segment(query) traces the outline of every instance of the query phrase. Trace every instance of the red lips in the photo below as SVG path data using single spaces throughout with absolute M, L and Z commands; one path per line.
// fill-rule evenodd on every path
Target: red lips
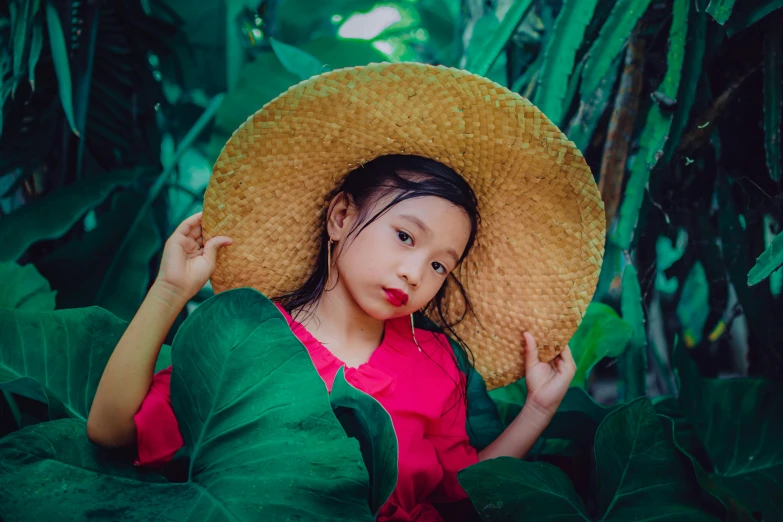
M 395 306 L 402 306 L 406 304 L 408 300 L 408 295 L 404 292 L 400 290 L 396 289 L 385 289 L 388 301 Z

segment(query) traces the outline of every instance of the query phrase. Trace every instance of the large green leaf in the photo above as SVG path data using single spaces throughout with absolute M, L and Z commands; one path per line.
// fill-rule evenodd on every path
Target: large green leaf
M 667 141 L 673 117 L 672 113 L 667 112 L 656 104 L 653 104 L 648 113 L 639 141 L 640 147 L 630 166 L 630 175 L 619 212 L 619 219 L 616 231 L 612 239 L 619 247 L 625 250 L 629 249 L 651 172 L 662 155 L 664 147 Z M 670 29 L 667 59 L 667 71 L 657 90 L 663 96 L 676 99 L 680 83 L 685 53 L 685 47 L 688 30 L 688 16 L 692 3 L 688 0 L 674 0 L 672 25 Z
M 200 305 L 179 329 L 172 348 L 173 368 L 171 382 L 172 403 L 190 459 L 186 483 L 152 483 L 131 466 L 129 458 L 125 466 L 108 464 L 99 458 L 99 450 L 86 444 L 84 423 L 45 423 L 16 432 L 1 441 L 0 510 L 9 520 L 80 520 L 90 518 L 137 520 L 313 520 L 372 520 L 367 501 L 369 494 L 368 476 L 357 441 L 347 436 L 331 409 L 328 394 L 306 350 L 290 330 L 283 316 L 267 298 L 250 288 L 223 292 Z
M 140 176 L 142 170 L 124 170 L 109 173 L 60 188 L 43 197 L 26 204 L 15 211 L 5 216 L 0 221 L 0 243 L 3 247 L 0 251 L 0 261 L 15 261 L 24 254 L 28 247 L 39 241 L 60 238 L 90 210 L 104 201 L 116 187 L 129 185 Z
M 756 263 L 749 272 L 747 282 L 749 286 L 754 286 L 768 277 L 783 264 L 783 231 L 776 236 L 762 254 L 757 258 Z
M 719 24 L 724 25 L 731 14 L 735 1 L 736 0 L 710 0 L 706 10 Z
M 345 380 L 344 370 L 342 366 L 336 374 L 329 397 L 331 406 L 347 435 L 358 440 L 366 468 L 369 472 L 371 489 L 369 503 L 372 514 L 375 515 L 393 492 L 397 483 L 398 444 L 390 415 L 377 400 L 354 387 Z
M 761 511 L 765 520 L 783 520 L 783 453 L 779 442 L 783 439 L 783 383 L 752 378 L 706 379 L 700 377 L 695 364 L 679 346 L 676 357 L 677 374 L 680 386 L 679 403 L 708 454 L 712 469 L 710 477 L 719 487 L 738 499 L 752 511 Z
M 106 363 L 128 325 L 106 310 L 95 307 L 79 309 L 46 312 L 40 311 L 16 310 L 0 308 L 0 388 L 48 404 L 50 420 L 71 417 L 86 421 L 92 401 Z M 170 348 L 164 345 L 160 353 L 156 371 L 170 366 Z
M 618 316 L 614 309 L 607 305 L 593 301 L 588 306 L 582 321 L 574 335 L 568 344 L 578 368 L 570 385 L 585 388 L 590 371 L 601 360 L 606 357 L 618 357 L 624 352 L 632 336 L 633 327 Z
M 517 27 L 524 18 L 532 4 L 532 0 L 517 0 L 512 3 L 499 22 L 494 14 L 488 14 L 487 17 L 494 18 L 495 22 L 490 25 L 484 23 L 476 25 L 468 46 L 465 51 L 465 64 L 463 68 L 481 76 L 486 76 L 500 53 L 505 48 Z M 491 28 L 495 30 L 487 30 Z
M 628 264 L 623 271 L 622 286 L 621 307 L 623 320 L 632 327 L 632 335 L 629 347 L 620 359 L 619 364 L 621 394 L 625 401 L 646 395 L 647 352 L 647 338 L 641 290 L 636 270 L 632 264 Z
M 85 421 L 104 367 L 127 325 L 109 312 L 96 308 L 47 312 L 18 311 L 0 308 L 0 388 L 49 404 L 49 419 L 72 417 Z
M 595 445 L 596 471 L 599 483 L 598 494 L 599 505 L 604 513 L 603 520 L 652 520 L 668 514 L 672 520 L 716 520 L 713 516 L 703 511 L 691 498 L 692 488 L 675 449 L 663 429 L 650 401 L 645 398 L 639 398 L 610 414 L 599 427 Z
M 691 488 L 686 471 L 681 464 L 676 450 L 667 438 L 651 404 L 646 398 L 640 398 L 619 408 L 605 417 L 596 434 L 595 449 L 597 494 L 600 516 L 596 518 L 603 521 L 688 520 L 716 520 L 691 499 Z M 481 462 L 460 472 L 457 477 L 482 518 L 487 521 L 532 520 L 560 520 L 566 518 L 590 520 L 585 508 L 567 477 L 554 466 L 508 458 L 500 458 Z
M 618 0 L 614 5 L 608 19 L 602 27 L 598 36 L 589 49 L 587 61 L 583 70 L 580 92 L 583 100 L 588 98 L 598 87 L 600 82 L 610 71 L 611 65 L 620 53 L 633 29 L 640 18 L 648 7 L 650 0 Z
M 68 58 L 68 49 L 59 16 L 56 7 L 51 0 L 46 0 L 46 16 L 50 46 L 56 75 L 58 83 L 61 103 L 65 116 L 72 131 L 75 135 L 80 136 L 80 129 L 78 129 L 75 122 L 73 104 L 71 75 L 70 66 Z
M 541 70 L 538 88 L 536 92 L 535 103 L 554 124 L 560 125 L 564 111 L 568 109 L 564 105 L 569 83 L 569 78 L 574 68 L 576 53 L 582 43 L 586 29 L 593 15 L 597 0 L 566 0 L 554 24 L 553 33 L 548 39 L 544 53 L 544 63 Z
M 589 521 L 585 506 L 577 494 L 570 480 L 559 468 L 543 462 L 529 462 L 509 457 L 499 457 L 494 459 L 482 461 L 459 472 L 458 479 L 482 519 L 488 522 L 506 522 L 528 520 L 561 520 L 572 519 Z
M 32 264 L 21 266 L 13 262 L 0 262 L 0 281 L 3 281 L 3 285 L 0 289 L 0 307 L 33 311 L 49 311 L 54 310 L 56 292 L 52 292 L 48 281 L 40 275 Z
M 774 181 L 781 180 L 781 172 L 783 160 L 781 149 L 783 143 L 781 127 L 782 116 L 783 84 L 783 34 L 779 31 L 768 30 L 765 35 L 764 46 L 764 80 L 763 84 L 764 104 L 764 124 L 766 160 L 770 175 Z
M 692 426 L 683 418 L 676 415 L 670 417 L 671 411 L 659 415 L 662 425 L 677 449 L 687 457 L 691 465 L 695 478 L 698 482 L 704 494 L 711 496 L 713 505 L 717 504 L 716 508 L 725 512 L 725 518 L 730 522 L 751 522 L 755 520 L 745 507 L 724 488 L 713 479 L 696 457 L 697 452 L 693 448 L 703 449 L 695 434 Z M 672 400 L 679 410 L 676 398 Z M 704 499 L 705 503 L 710 503 L 709 497 Z

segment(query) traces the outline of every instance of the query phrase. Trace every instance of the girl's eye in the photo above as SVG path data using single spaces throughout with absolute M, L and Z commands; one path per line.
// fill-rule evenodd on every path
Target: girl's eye
M 433 262 L 432 265 L 436 272 L 440 274 L 445 274 L 446 272 L 446 267 L 437 262 Z
M 413 240 L 412 239 L 408 234 L 402 231 L 398 231 L 398 237 L 402 242 L 408 244 L 405 242 L 409 239 Z

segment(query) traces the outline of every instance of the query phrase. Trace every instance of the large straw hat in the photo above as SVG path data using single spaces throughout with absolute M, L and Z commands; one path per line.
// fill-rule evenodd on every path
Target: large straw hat
M 347 171 L 384 154 L 414 154 L 437 159 L 462 175 L 475 190 L 483 220 L 473 250 L 455 273 L 468 291 L 477 319 L 470 315 L 455 328 L 475 354 L 475 366 L 491 390 L 524 377 L 522 332 L 529 329 L 537 339 L 541 360 L 550 361 L 564 348 L 577 328 L 594 293 L 604 252 L 605 210 L 592 174 L 579 150 L 530 101 L 492 81 L 463 70 L 417 63 L 381 63 L 329 71 L 294 85 L 254 114 L 234 132 L 217 159 L 205 196 L 202 220 L 205 239 L 219 235 L 230 235 L 234 245 L 221 251 L 211 280 L 215 292 L 250 285 L 271 298 L 301 286 L 313 269 L 328 195 Z M 462 303 L 453 289 L 449 289 L 451 310 Z

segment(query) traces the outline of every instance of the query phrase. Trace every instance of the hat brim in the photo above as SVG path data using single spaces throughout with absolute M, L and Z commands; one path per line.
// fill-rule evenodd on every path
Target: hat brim
M 591 172 L 578 148 L 528 100 L 496 83 L 463 70 L 410 62 L 382 63 L 332 70 L 301 82 L 265 105 L 234 132 L 216 161 L 205 195 L 202 220 L 205 239 L 219 235 L 232 236 L 233 246 L 221 250 L 211 281 L 215 292 L 250 285 L 271 298 L 301 286 L 313 270 L 328 196 L 348 171 L 379 156 L 389 154 L 414 154 L 434 158 L 460 173 L 475 190 L 483 220 L 473 249 L 455 272 L 468 293 L 474 311 L 454 328 L 475 355 L 475 366 L 491 390 L 524 377 L 523 331 L 530 330 L 536 338 L 542 362 L 550 360 L 562 351 L 578 327 L 597 285 L 604 249 L 606 223 L 603 203 Z M 462 304 L 456 292 L 448 290 L 450 309 L 457 312 Z

